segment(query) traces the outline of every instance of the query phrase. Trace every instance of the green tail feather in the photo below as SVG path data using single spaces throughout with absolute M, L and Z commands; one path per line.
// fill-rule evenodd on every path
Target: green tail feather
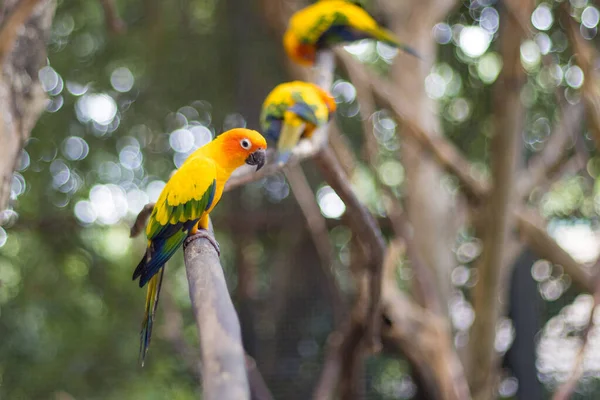
M 142 323 L 142 329 L 140 335 L 140 351 L 139 355 L 141 366 L 144 367 L 145 358 L 150 344 L 152 331 L 155 315 L 157 309 L 164 272 L 164 266 L 149 282 L 147 292 L 144 319 Z
M 278 160 L 281 162 L 286 162 L 292 151 L 299 141 L 306 127 L 306 123 L 302 122 L 297 116 L 293 116 L 293 121 L 288 122 L 284 122 L 277 145 L 277 152 L 283 156 Z

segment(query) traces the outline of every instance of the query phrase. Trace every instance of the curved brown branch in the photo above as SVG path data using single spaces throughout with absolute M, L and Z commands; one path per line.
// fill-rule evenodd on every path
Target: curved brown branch
M 357 235 L 369 254 L 368 268 L 370 272 L 370 289 L 368 318 L 370 319 L 367 326 L 367 339 L 370 350 L 377 350 L 379 345 L 380 305 L 383 258 L 387 248 L 380 230 L 374 217 L 358 199 L 351 187 L 338 161 L 330 148 L 326 148 L 316 155 L 314 160 L 325 180 L 334 190 L 346 205 L 347 221 L 352 231 Z
M 555 264 L 560 265 L 564 268 L 565 273 L 570 276 L 574 284 L 584 291 L 590 293 L 594 293 L 593 275 L 579 263 L 556 242 L 546 231 L 544 219 L 534 210 L 530 209 L 521 209 L 516 212 L 517 218 L 517 227 L 522 239 L 528 244 L 538 257 L 543 258 Z
M 343 333 L 338 331 L 334 331 L 328 336 L 324 362 L 321 371 L 319 379 L 313 393 L 313 400 L 330 400 L 335 392 L 338 385 L 342 361 L 341 363 L 342 343 L 345 337 L 349 337 L 351 333 Z
M 246 373 L 246 360 L 242 342 L 239 321 L 229 294 L 218 255 L 214 246 L 208 239 L 200 238 L 190 242 L 185 249 L 185 263 L 193 312 L 200 338 L 200 358 L 202 362 L 203 399 L 211 400 L 234 399 L 250 399 L 249 383 Z
M 327 293 L 333 312 L 334 326 L 339 326 L 343 317 L 343 299 L 332 269 L 333 257 L 333 250 L 327 226 L 325 219 L 321 213 L 313 192 L 300 166 L 298 165 L 285 169 L 285 175 L 304 216 L 315 247 L 319 256 L 322 270 L 326 281 Z
M 147 203 L 139 213 L 135 221 L 130 230 L 130 237 L 132 238 L 136 237 L 145 229 L 147 221 L 151 214 L 154 207 L 155 203 Z
M 246 369 L 250 384 L 251 400 L 273 400 L 273 397 L 264 380 L 262 375 L 259 370 L 254 358 L 246 354 L 245 357 L 246 365 Z

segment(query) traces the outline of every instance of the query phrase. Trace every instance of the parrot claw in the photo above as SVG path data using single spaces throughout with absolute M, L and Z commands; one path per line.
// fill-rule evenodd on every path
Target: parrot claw
M 183 245 L 184 249 L 193 241 L 197 239 L 202 238 L 206 239 L 212 244 L 218 255 L 220 258 L 220 246 L 212 234 L 210 234 L 207 230 L 203 229 L 198 229 L 196 233 L 187 237 L 185 240 Z

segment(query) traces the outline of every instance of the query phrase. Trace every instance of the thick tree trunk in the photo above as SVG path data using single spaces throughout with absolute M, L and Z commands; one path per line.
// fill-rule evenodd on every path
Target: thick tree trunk
M 452 251 L 458 226 L 455 209 L 456 205 L 450 193 L 443 188 L 442 181 L 443 171 L 437 163 L 425 153 L 418 143 L 407 135 L 402 137 L 401 157 L 405 168 L 409 195 L 406 204 L 409 219 L 414 228 L 414 240 L 424 263 L 434 270 L 443 305 L 451 292 L 450 273 L 456 262 Z M 434 63 L 437 46 L 430 33 L 434 25 L 444 18 L 455 4 L 454 0 L 439 0 L 404 2 L 386 0 L 381 3 L 389 17 L 390 27 L 400 39 L 412 47 L 421 55 L 422 59 L 400 52 L 395 60 L 392 70 L 392 75 L 400 96 L 410 100 L 413 110 L 406 110 L 425 131 L 440 135 L 441 131 L 436 103 L 425 94 L 424 81 Z
M 46 97 L 38 77 L 38 72 L 47 60 L 45 46 L 48 38 L 56 4 L 54 0 L 5 0 L 0 9 L 0 127 L 0 211 L 5 209 L 9 204 L 12 177 L 23 147 L 45 106 Z
M 482 237 L 483 251 L 477 262 L 478 281 L 473 291 L 473 305 L 475 312 L 475 319 L 470 333 L 468 370 L 472 394 L 475 400 L 484 400 L 496 398 L 496 387 L 498 379 L 498 356 L 494 348 L 497 319 L 504 313 L 503 302 L 506 298 L 506 281 L 509 276 L 511 260 L 506 259 L 511 230 L 516 226 L 511 212 L 515 207 L 515 192 L 516 172 L 520 157 L 521 137 L 524 124 L 525 111 L 520 100 L 520 93 L 526 78 L 520 59 L 520 43 L 526 37 L 526 33 L 514 14 L 504 9 L 501 13 L 499 42 L 501 54 L 503 58 L 503 68 L 494 86 L 493 98 L 494 116 L 494 135 L 491 141 L 491 166 L 493 185 L 489 198 L 477 227 L 478 235 Z M 533 1 L 524 2 L 522 10 L 533 10 Z

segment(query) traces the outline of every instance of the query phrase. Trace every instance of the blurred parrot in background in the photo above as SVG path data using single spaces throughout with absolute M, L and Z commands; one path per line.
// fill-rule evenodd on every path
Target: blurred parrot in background
M 401 43 L 392 32 L 379 26 L 377 22 L 359 5 L 345 0 L 321 0 L 294 13 L 289 21 L 288 27 L 284 35 L 284 47 L 289 57 L 298 64 L 310 66 L 315 62 L 316 54 L 319 50 L 343 43 L 356 41 L 364 39 L 374 39 L 403 50 L 412 55 L 419 57 L 413 49 Z
M 245 164 L 256 166 L 257 171 L 263 166 L 266 159 L 265 150 L 267 145 L 264 137 L 256 131 L 245 129 L 233 129 L 222 134 L 194 152 L 172 176 L 163 189 L 152 211 L 146 230 L 148 246 L 145 254 L 133 273 L 133 280 L 139 278 L 139 287 L 149 283 L 147 290 L 144 319 L 142 325 L 140 349 L 140 357 L 142 367 L 150 342 L 152 329 L 164 272 L 164 265 L 189 236 L 200 235 L 210 240 L 218 250 L 218 244 L 207 232 L 209 224 L 209 214 L 221 198 L 225 184 L 234 170 Z
M 307 138 L 311 137 L 315 129 L 327 123 L 332 117 L 336 109 L 335 99 L 327 92 L 315 84 L 299 81 L 283 83 L 275 87 L 266 98 L 263 104 L 260 121 L 263 133 L 267 138 L 277 143 L 278 162 L 286 163 L 293 149 L 302 137 Z

